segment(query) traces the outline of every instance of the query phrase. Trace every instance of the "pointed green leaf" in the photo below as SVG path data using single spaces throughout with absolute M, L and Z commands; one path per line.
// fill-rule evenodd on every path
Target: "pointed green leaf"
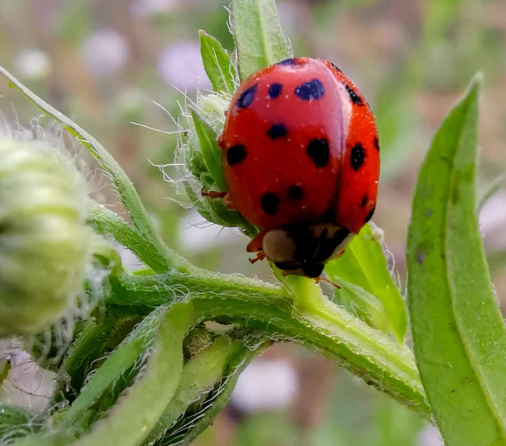
M 85 435 L 72 444 L 76 446 L 98 446 L 112 444 L 127 446 L 139 446 L 149 434 L 173 397 L 179 384 L 183 368 L 183 341 L 188 331 L 195 322 L 193 307 L 190 303 L 176 303 L 166 310 L 158 326 L 154 345 L 145 370 L 140 378 L 130 387 L 128 391 L 116 404 L 107 416 L 95 423 L 91 432 Z
M 489 446 L 506 444 L 506 386 L 504 382 L 504 373 L 506 369 L 506 330 L 490 281 L 475 210 L 475 177 L 477 142 L 479 79 L 475 79 L 465 98 L 452 110 L 436 134 L 420 172 L 413 202 L 412 221 L 409 230 L 407 254 L 408 275 L 408 300 L 416 358 L 423 384 L 436 422 L 447 446 Z
M 231 14 L 232 30 L 236 46 L 240 79 L 243 80 L 253 73 L 268 66 L 285 59 L 293 57 L 293 52 L 283 33 L 279 20 L 275 0 L 231 0 Z
M 206 166 L 213 179 L 218 190 L 223 192 L 227 190 L 223 175 L 223 170 L 221 158 L 221 150 L 217 142 L 217 134 L 212 128 L 199 114 L 196 110 L 192 109 L 191 111 L 193 120 L 199 141 L 201 151 L 203 155 Z
M 236 70 L 227 52 L 222 46 L 220 42 L 215 38 L 201 30 L 199 30 L 201 54 L 204 67 L 214 90 L 219 93 L 225 93 L 232 95 L 235 89 L 234 82 L 236 75 Z
M 405 303 L 390 273 L 380 240 L 381 234 L 368 223 L 363 228 L 358 236 L 353 239 L 343 256 L 327 264 L 325 271 L 332 277 L 339 277 L 345 281 L 363 288 L 368 293 L 372 294 L 382 303 L 394 334 L 401 343 L 403 341 L 407 328 L 407 313 Z

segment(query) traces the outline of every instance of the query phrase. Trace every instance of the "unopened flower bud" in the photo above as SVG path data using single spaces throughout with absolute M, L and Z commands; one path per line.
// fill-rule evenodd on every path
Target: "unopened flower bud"
M 70 161 L 61 154 L 45 146 L 43 142 L 18 141 L 8 136 L 1 136 L 0 142 L 0 336 L 37 334 L 59 320 L 83 291 L 85 269 L 89 256 L 89 246 L 92 234 L 85 224 L 85 208 L 87 199 L 84 182 Z
M 225 114 L 230 102 L 221 95 L 213 94 L 205 96 L 201 96 L 197 102 L 198 109 L 192 112 L 193 121 L 186 136 L 182 142 L 183 163 L 193 176 L 194 181 L 185 181 L 186 190 L 192 203 L 203 217 L 212 222 L 223 226 L 238 227 L 249 235 L 254 235 L 257 230 L 244 219 L 237 211 L 229 209 L 223 199 L 206 195 L 215 192 L 226 192 L 226 187 L 224 183 L 222 166 L 221 151 L 217 143 L 217 138 L 224 128 Z

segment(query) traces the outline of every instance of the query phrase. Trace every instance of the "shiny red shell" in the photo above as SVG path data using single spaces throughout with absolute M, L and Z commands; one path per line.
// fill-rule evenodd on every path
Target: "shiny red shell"
M 375 209 L 380 165 L 378 135 L 374 117 L 364 97 L 351 81 L 329 61 L 307 58 L 296 58 L 284 61 L 253 74 L 242 83 L 232 99 L 226 118 L 224 130 L 218 141 L 223 153 L 224 174 L 230 200 L 238 211 L 252 224 L 264 230 L 279 228 L 299 222 L 331 222 L 345 227 L 355 234 L 370 219 Z

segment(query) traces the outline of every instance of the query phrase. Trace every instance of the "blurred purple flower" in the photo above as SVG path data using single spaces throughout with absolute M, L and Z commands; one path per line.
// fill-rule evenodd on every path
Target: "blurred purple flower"
M 135 16 L 145 17 L 149 17 L 149 16 L 167 12 L 175 9 L 179 4 L 181 0 L 133 0 L 131 3 L 130 10 L 131 14 Z
M 87 70 L 93 75 L 99 78 L 104 78 L 112 76 L 124 68 L 129 56 L 129 47 L 124 37 L 119 33 L 112 29 L 102 29 L 90 34 L 83 44 L 83 56 Z
M 164 49 L 160 54 L 158 60 L 158 70 L 160 75 L 166 83 L 182 90 L 195 90 L 199 88 L 209 88 L 211 85 L 206 75 L 201 58 L 199 44 L 193 41 L 181 41 Z
M 506 192 L 500 191 L 490 198 L 485 204 L 482 209 L 479 217 L 480 231 L 485 240 L 485 246 L 492 251 L 503 249 L 506 247 L 506 234 L 504 230 L 506 223 Z

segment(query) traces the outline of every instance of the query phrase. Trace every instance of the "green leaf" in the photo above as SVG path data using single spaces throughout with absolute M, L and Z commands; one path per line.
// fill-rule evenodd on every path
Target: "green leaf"
M 221 150 L 217 142 L 217 134 L 207 122 L 200 116 L 196 110 L 192 109 L 191 111 L 193 120 L 199 141 L 201 150 L 204 158 L 204 161 L 213 179 L 218 190 L 223 192 L 227 190 L 223 175 L 223 169 L 221 157 Z
M 163 308 L 158 308 L 143 320 L 130 335 L 104 362 L 91 377 L 82 390 L 80 395 L 72 404 L 65 413 L 62 418 L 58 420 L 57 427 L 63 429 L 79 423 L 83 415 L 112 384 L 120 378 L 120 376 L 137 362 L 140 355 L 144 353 L 152 341 L 155 329 L 163 315 Z
M 14 438 L 26 436 L 32 431 L 40 429 L 39 423 L 43 420 L 34 419 L 33 413 L 28 412 L 19 407 L 0 403 L 0 436 L 4 442 L 2 444 L 8 439 L 12 441 Z
M 175 445 L 184 446 L 188 445 L 211 425 L 212 425 L 216 417 L 226 406 L 234 389 L 241 372 L 248 366 L 255 357 L 263 352 L 270 345 L 269 341 L 259 345 L 255 348 L 249 348 L 242 354 L 236 355 L 227 367 L 227 375 L 206 397 L 194 411 L 190 419 L 185 412 L 184 417 L 179 421 L 177 427 L 182 424 L 187 428 L 178 435 Z M 155 442 L 152 446 L 167 446 L 174 443 L 166 441 L 166 437 L 170 436 L 172 431 L 176 426 L 173 426 L 166 434 Z
M 118 192 L 123 204 L 128 212 L 132 223 L 145 240 L 149 242 L 166 261 L 166 270 L 172 267 L 178 267 L 184 263 L 175 253 L 166 246 L 156 232 L 138 195 L 132 182 L 111 154 L 94 138 L 87 132 L 67 117 L 42 100 L 2 67 L 0 67 L 0 74 L 9 81 L 9 86 L 18 90 L 22 95 L 45 113 L 63 125 L 64 129 L 79 140 L 82 144 L 100 164 L 103 169 L 110 175 L 112 181 Z
M 244 80 L 250 75 L 259 70 L 285 59 L 293 57 L 293 52 L 283 33 L 278 16 L 275 0 L 231 0 L 231 16 L 232 30 L 236 46 L 240 79 Z
M 215 385 L 227 377 L 230 372 L 228 368 L 229 363 L 237 357 L 244 358 L 248 348 L 239 342 L 226 337 L 218 337 L 214 343 L 185 364 L 179 387 L 176 393 L 146 440 L 149 444 L 153 444 L 156 440 L 160 441 L 163 438 L 169 437 L 173 434 L 179 438 L 184 435 L 185 426 L 189 431 L 195 420 L 200 418 L 206 410 L 205 406 L 210 406 L 206 394 L 212 390 Z M 197 403 L 199 407 L 197 414 L 185 415 L 188 408 Z M 163 442 L 167 444 L 168 440 Z
M 234 81 L 236 77 L 236 70 L 227 52 L 222 46 L 220 42 L 215 38 L 201 30 L 199 32 L 201 53 L 203 64 L 206 72 L 214 90 L 219 93 L 226 93 L 231 96 L 235 89 Z
M 503 382 L 506 368 L 506 329 L 490 281 L 475 210 L 475 175 L 477 148 L 478 104 L 480 80 L 476 78 L 472 83 L 467 95 L 450 113 L 436 134 L 420 172 L 413 202 L 412 222 L 409 229 L 407 259 L 409 275 L 408 288 L 408 301 L 411 320 L 415 354 L 421 377 L 435 420 L 447 446 L 489 446 L 506 444 L 506 387 Z
M 407 313 L 405 303 L 390 273 L 380 240 L 382 235 L 368 223 L 362 229 L 359 235 L 355 237 L 341 257 L 328 263 L 325 269 L 333 281 L 339 277 L 346 282 L 362 287 L 368 293 L 372 294 L 382 303 L 394 334 L 401 343 L 403 341 L 407 328 Z M 339 291 L 335 295 L 339 300 Z
M 159 324 L 153 348 L 145 370 L 141 378 L 132 385 L 125 396 L 119 400 L 107 417 L 97 422 L 92 431 L 72 444 L 78 446 L 98 446 L 110 444 L 116 444 L 124 446 L 138 446 L 142 443 L 156 423 L 173 396 L 179 384 L 183 368 L 183 341 L 188 331 L 195 322 L 192 303 L 179 303 L 173 305 L 166 311 Z
M 333 265 L 329 265 L 327 273 L 331 281 L 340 286 L 340 289 L 336 290 L 334 298 L 337 304 L 345 308 L 352 314 L 366 322 L 370 326 L 379 330 L 387 334 L 391 332 L 391 326 L 383 304 L 378 298 L 370 293 L 366 292 L 363 288 L 344 281 L 337 275 L 339 272 Z

